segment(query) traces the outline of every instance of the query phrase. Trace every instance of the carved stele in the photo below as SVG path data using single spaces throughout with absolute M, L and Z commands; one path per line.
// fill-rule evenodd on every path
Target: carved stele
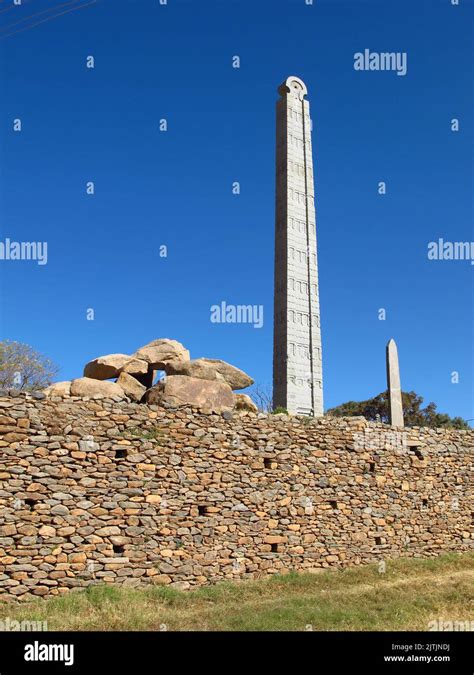
M 323 415 L 323 388 L 315 208 L 314 203 L 314 186 L 309 103 L 305 98 L 307 91 L 306 85 L 298 77 L 290 76 L 278 89 L 281 96 L 276 105 L 276 187 L 274 333 L 273 378 L 273 406 L 286 408 L 290 412 L 314 416 Z
M 389 421 L 392 426 L 403 427 L 404 423 L 402 401 L 400 375 L 398 355 L 397 345 L 392 338 L 388 343 L 386 349 L 387 382 L 389 401 Z

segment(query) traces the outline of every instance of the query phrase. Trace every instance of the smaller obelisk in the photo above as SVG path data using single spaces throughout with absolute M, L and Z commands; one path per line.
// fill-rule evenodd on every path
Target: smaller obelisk
M 404 423 L 402 402 L 400 376 L 398 353 L 397 346 L 393 338 L 387 343 L 386 352 L 387 381 L 389 404 L 389 422 L 392 426 L 403 427 Z

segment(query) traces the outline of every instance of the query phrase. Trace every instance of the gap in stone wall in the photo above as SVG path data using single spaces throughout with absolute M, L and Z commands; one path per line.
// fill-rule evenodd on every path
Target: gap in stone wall
M 423 455 L 418 446 L 410 446 L 410 451 L 414 453 L 419 459 L 423 459 Z

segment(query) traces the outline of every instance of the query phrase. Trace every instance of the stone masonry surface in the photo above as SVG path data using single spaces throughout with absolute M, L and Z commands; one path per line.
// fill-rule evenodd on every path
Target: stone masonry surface
M 184 589 L 225 580 L 248 579 L 292 570 L 313 571 L 333 566 L 342 567 L 406 556 L 434 556 L 447 551 L 467 551 L 472 543 L 472 496 L 469 480 L 474 444 L 474 431 L 398 429 L 356 418 L 304 418 L 250 413 L 201 414 L 189 408 L 172 409 L 108 399 L 49 398 L 19 394 L 0 396 L 0 599 L 25 601 L 40 596 L 60 595 L 92 584 L 110 583 L 134 586 L 142 583 L 165 584 Z
M 303 81 L 291 75 L 279 88 L 280 97 L 276 107 L 276 191 L 275 214 L 274 341 L 273 374 L 274 407 L 282 407 L 291 412 L 319 417 L 323 415 L 323 384 L 318 273 L 314 184 L 309 101 L 305 98 L 307 89 Z

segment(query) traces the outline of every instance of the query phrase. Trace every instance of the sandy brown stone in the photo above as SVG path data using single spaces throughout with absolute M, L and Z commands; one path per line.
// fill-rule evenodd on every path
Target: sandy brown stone
M 166 372 L 170 375 L 184 375 L 207 380 L 218 380 L 227 382 L 233 390 L 243 389 L 253 384 L 254 380 L 241 370 L 222 360 L 203 358 L 188 361 L 174 362 L 165 365 Z
M 166 364 L 172 361 L 188 361 L 190 357 L 189 351 L 183 345 L 177 341 L 166 338 L 162 338 L 151 342 L 137 350 L 133 356 L 134 358 L 146 361 L 153 370 L 163 370 Z
M 248 395 L 239 393 L 234 395 L 235 401 L 235 409 L 257 413 L 258 411 L 258 407 Z
M 53 383 L 43 391 L 48 396 L 70 396 L 71 381 L 62 381 L 61 382 Z
M 176 375 L 166 377 L 165 381 L 159 383 L 145 393 L 146 401 L 150 404 L 168 405 L 173 407 L 186 406 L 190 405 L 200 410 L 210 412 L 220 412 L 232 410 L 234 406 L 233 392 L 227 383 L 218 381 L 208 381 L 185 376 Z
M 112 398 L 116 396 L 121 398 L 125 398 L 125 394 L 122 388 L 116 383 L 84 377 L 71 381 L 71 396 L 88 397 L 101 396 L 107 398 Z
M 124 372 L 133 375 L 144 375 L 148 373 L 149 369 L 149 365 L 147 361 L 140 359 L 134 358 L 130 358 L 119 370 L 120 373 Z
M 128 397 L 135 401 L 140 401 L 143 397 L 146 391 L 146 387 L 139 382 L 136 378 L 126 372 L 121 372 L 117 381 L 117 383 L 123 390 Z
M 109 354 L 95 359 L 86 364 L 84 368 L 84 377 L 100 380 L 105 380 L 114 378 L 118 376 L 120 371 L 131 359 L 130 355 L 120 354 Z

